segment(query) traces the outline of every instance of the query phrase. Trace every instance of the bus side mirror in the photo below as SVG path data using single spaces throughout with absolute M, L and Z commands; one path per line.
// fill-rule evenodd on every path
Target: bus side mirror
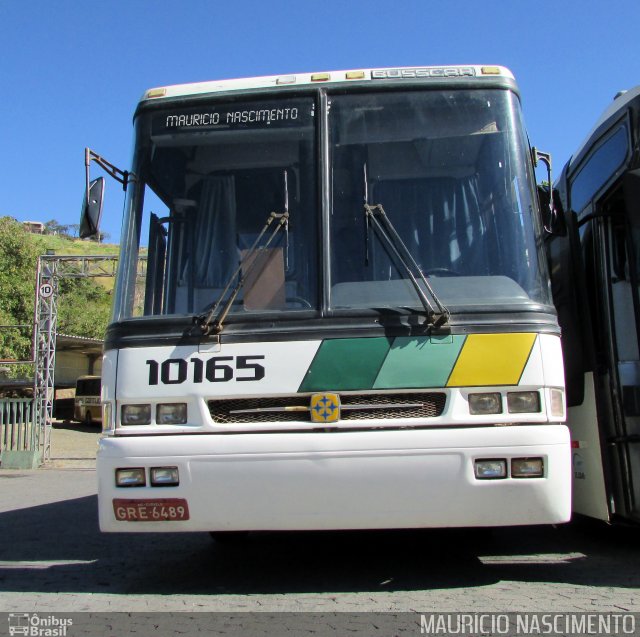
M 98 177 L 89 183 L 84 197 L 80 220 L 79 237 L 82 239 L 95 236 L 99 233 L 99 226 L 102 213 L 105 181 L 105 177 Z
M 537 192 L 544 230 L 550 235 L 559 236 L 566 236 L 567 231 L 562 203 L 557 189 L 551 189 L 549 185 L 545 184 L 537 184 Z M 553 192 L 553 206 L 551 206 L 551 196 L 550 192 Z
M 623 186 L 625 205 L 629 221 L 633 227 L 640 227 L 640 168 L 626 172 L 623 178 Z

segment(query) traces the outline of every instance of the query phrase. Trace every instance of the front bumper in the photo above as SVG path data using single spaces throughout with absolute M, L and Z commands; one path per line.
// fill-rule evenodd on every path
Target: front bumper
M 315 432 L 291 433 L 174 435 L 134 437 L 104 437 L 98 451 L 100 529 L 109 532 L 159 532 L 261 530 L 307 530 L 501 526 L 568 522 L 571 509 L 570 484 L 570 444 L 567 426 L 555 425 L 354 431 L 329 433 Z M 184 499 L 188 502 L 189 520 L 117 521 L 113 504 L 114 499 L 150 500 L 156 498 Z M 542 478 L 478 480 L 473 471 L 474 459 L 543 457 L 546 474 Z M 173 487 L 115 487 L 115 469 L 178 466 L 181 484 Z

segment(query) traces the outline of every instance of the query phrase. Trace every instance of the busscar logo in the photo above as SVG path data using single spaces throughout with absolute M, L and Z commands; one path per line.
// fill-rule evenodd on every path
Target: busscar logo
M 472 77 L 476 75 L 474 67 L 426 67 L 424 68 L 408 68 L 372 70 L 372 79 L 403 79 L 426 78 Z
M 8 618 L 10 636 L 17 636 L 21 635 L 31 637 L 66 637 L 68 634 L 67 629 L 72 626 L 73 622 L 72 618 L 64 618 L 51 615 L 41 616 L 35 613 L 9 613 Z

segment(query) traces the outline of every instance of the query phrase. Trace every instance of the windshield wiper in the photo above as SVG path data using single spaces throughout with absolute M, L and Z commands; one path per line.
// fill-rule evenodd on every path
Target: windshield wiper
M 231 276 L 217 300 L 210 309 L 194 317 L 194 321 L 201 329 L 204 335 L 218 334 L 222 331 L 224 322 L 239 292 L 255 268 L 259 261 L 267 262 L 259 257 L 264 254 L 283 227 L 286 232 L 285 257 L 285 270 L 288 270 L 288 257 L 289 241 L 288 232 L 289 210 L 288 172 L 284 169 L 284 213 L 271 212 L 264 226 L 250 248 L 241 259 L 237 267 Z M 263 245 L 259 245 L 262 239 L 274 222 L 277 222 L 267 240 Z M 228 297 L 227 296 L 235 280 L 236 282 Z M 218 308 L 222 306 L 218 316 Z M 226 296 L 226 301 L 222 304 Z
M 286 210 L 282 213 L 271 212 L 264 226 L 255 241 L 240 261 L 217 300 L 209 310 L 200 314 L 194 318 L 194 322 L 200 326 L 204 335 L 218 334 L 222 331 L 224 322 L 239 292 L 255 268 L 259 261 L 265 261 L 260 257 L 270 246 L 280 230 L 284 228 L 288 231 L 289 212 Z M 277 222 L 264 244 L 259 246 L 262 239 L 274 222 Z M 231 289 L 235 280 L 235 286 Z
M 381 204 L 372 205 L 365 203 L 364 207 L 366 219 L 367 229 L 371 226 L 383 244 L 392 254 L 401 268 L 408 276 L 426 312 L 427 322 L 436 329 L 449 322 L 450 314 L 448 310 L 439 299 L 424 274 L 390 220 Z M 422 282 L 424 289 L 418 280 Z M 425 294 L 425 288 L 429 295 Z

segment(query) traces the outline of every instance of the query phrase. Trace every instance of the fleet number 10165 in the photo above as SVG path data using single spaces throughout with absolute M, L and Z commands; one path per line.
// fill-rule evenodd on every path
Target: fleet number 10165
M 213 357 L 205 361 L 199 358 L 183 359 L 174 358 L 165 360 L 161 362 L 151 359 L 146 361 L 148 368 L 148 385 L 156 385 L 160 383 L 169 385 L 182 383 L 189 379 L 194 383 L 212 382 L 247 381 L 259 381 L 265 377 L 265 367 L 258 362 L 264 360 L 264 355 L 251 355 L 249 356 L 221 356 Z

